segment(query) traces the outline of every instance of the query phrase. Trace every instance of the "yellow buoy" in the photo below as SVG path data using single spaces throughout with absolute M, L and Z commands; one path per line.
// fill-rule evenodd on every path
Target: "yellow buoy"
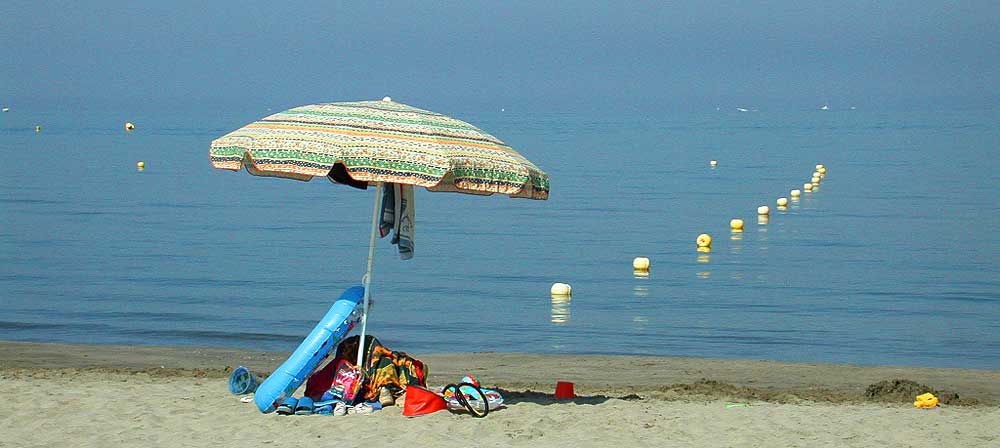
M 820 183 L 821 179 L 819 178 L 821 177 L 815 176 L 811 178 L 811 183 L 816 184 Z
M 636 257 L 633 261 L 633 267 L 635 271 L 648 271 L 650 266 L 650 262 L 649 258 L 645 257 Z
M 552 296 L 563 297 L 571 296 L 572 287 L 568 284 L 562 283 L 555 283 L 551 286 L 550 293 Z
M 765 205 L 763 205 L 758 207 L 757 212 L 758 215 L 768 215 L 770 211 L 769 207 Z
M 815 166 L 816 170 L 820 170 L 820 169 L 824 168 L 824 165 L 822 164 L 818 164 Z
M 788 202 L 788 199 L 784 197 L 779 197 L 776 202 L 776 203 L 779 207 L 783 207 L 787 206 Z
M 814 171 L 811 177 L 821 177 L 821 175 L 818 171 Z
M 130 122 L 126 122 L 124 126 L 126 131 L 132 131 L 135 129 L 135 125 L 134 124 Z
M 35 128 L 35 132 L 38 133 L 41 131 L 41 126 L 36 126 Z
M 145 163 L 142 161 L 138 161 L 136 165 L 137 165 L 137 168 L 142 169 L 145 167 Z
M 794 189 L 790 191 L 790 196 L 794 198 L 798 197 L 801 195 L 801 191 L 797 189 Z
M 813 184 L 809 183 L 803 185 L 803 190 L 807 192 L 809 192 L 813 190 Z
M 817 169 L 817 173 L 818 171 L 821 175 L 825 175 L 827 171 L 825 168 L 826 167 L 821 167 Z
M 710 247 L 712 243 L 712 239 L 710 235 L 703 233 L 698 236 L 696 240 L 697 247 L 704 248 Z
M 718 162 L 715 160 L 711 160 L 710 162 L 710 166 L 714 167 L 717 166 Z
M 737 219 L 732 219 L 730 222 L 730 226 L 733 231 L 742 231 L 744 226 L 744 221 L 741 219 L 735 218 Z

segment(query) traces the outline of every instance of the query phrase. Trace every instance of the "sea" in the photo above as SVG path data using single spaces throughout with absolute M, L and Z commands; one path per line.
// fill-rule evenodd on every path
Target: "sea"
M 551 175 L 551 197 L 544 201 L 417 191 L 415 258 L 403 261 L 387 239 L 377 241 L 369 329 L 388 348 L 414 354 L 444 352 L 509 352 L 644 355 L 883 365 L 1000 369 L 1000 114 L 996 109 L 886 110 L 841 107 L 762 110 L 714 106 L 676 111 L 520 111 L 515 107 L 436 111 L 469 121 L 506 142 Z M 210 141 L 256 119 L 295 105 L 173 104 L 160 107 L 118 107 L 12 104 L 0 117 L 0 340 L 70 343 L 204 346 L 292 352 L 345 289 L 360 283 L 366 267 L 374 189 L 361 191 L 319 179 L 303 182 L 212 169 L 207 155 Z M 818 163 L 828 170 L 817 189 L 792 199 L 790 191 L 809 183 Z M 556 282 L 572 285 L 572 297 L 551 297 L 550 288 Z M 699 251 L 695 239 L 704 232 L 712 237 L 711 251 Z M 649 273 L 633 272 L 635 257 L 650 258 Z M 742 233 L 729 229 L 734 217 L 746 222 Z M 769 219 L 758 218 L 760 205 L 770 206 Z M 786 208 L 775 205 L 779 196 L 791 199 Z

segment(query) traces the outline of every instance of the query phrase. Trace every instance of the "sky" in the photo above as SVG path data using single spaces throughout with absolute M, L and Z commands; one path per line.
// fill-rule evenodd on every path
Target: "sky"
M 537 109 L 612 108 L 619 106 L 706 108 L 738 106 L 812 108 L 827 102 L 833 107 L 931 106 L 994 107 L 1000 98 L 1000 1 L 710 1 L 664 2 L 534 1 L 282 2 L 230 1 L 3 1 L 0 8 L 0 102 L 228 102 L 297 105 L 311 102 L 375 99 L 388 95 L 402 102 L 448 109 L 458 106 Z

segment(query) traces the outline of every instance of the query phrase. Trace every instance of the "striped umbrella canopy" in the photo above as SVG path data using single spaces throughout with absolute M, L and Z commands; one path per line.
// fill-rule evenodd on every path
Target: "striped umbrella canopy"
M 306 181 L 316 176 L 325 176 L 334 181 L 365 188 L 370 184 L 376 185 L 367 270 L 363 280 L 365 288 L 360 341 L 364 344 L 373 270 L 374 252 L 383 182 L 424 187 L 430 191 L 455 192 L 482 195 L 503 194 L 518 198 L 546 200 L 549 193 L 549 179 L 547 174 L 499 139 L 466 122 L 396 102 L 387 97 L 380 101 L 322 103 L 296 107 L 261 119 L 214 140 L 210 146 L 210 159 L 213 167 L 237 171 L 244 168 L 253 175 L 289 178 Z M 362 365 L 363 346 L 358 351 L 358 365 Z
M 389 182 L 424 187 L 431 191 L 445 191 L 487 195 L 497 193 L 519 198 L 548 199 L 549 177 L 536 166 L 497 138 L 466 122 L 396 102 L 388 98 L 378 101 L 323 103 L 296 107 L 258 120 L 213 141 L 210 148 L 211 163 L 216 168 L 238 170 L 245 167 L 250 174 L 306 180 L 316 176 L 332 176 L 335 168 L 343 168 L 352 180 L 365 183 Z

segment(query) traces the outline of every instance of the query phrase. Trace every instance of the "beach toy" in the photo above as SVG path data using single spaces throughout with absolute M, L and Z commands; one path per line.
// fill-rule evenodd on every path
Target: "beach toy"
M 712 240 L 711 236 L 705 233 L 699 235 L 696 239 L 696 243 L 698 247 L 703 248 L 711 246 Z
M 769 206 L 763 205 L 758 207 L 757 212 L 758 215 L 768 215 L 770 212 Z
M 813 184 L 809 183 L 803 185 L 803 190 L 807 192 L 809 192 L 813 190 Z
M 574 383 L 562 381 L 557 381 L 556 388 L 554 398 L 559 399 L 571 399 L 575 398 L 574 387 Z
M 635 271 L 648 271 L 650 266 L 650 262 L 649 258 L 643 257 L 636 257 L 633 261 L 633 267 Z
M 711 160 L 710 162 L 710 166 L 714 167 L 717 166 L 718 162 L 715 160 Z
M 937 406 L 939 402 L 939 399 L 931 393 L 923 393 L 925 394 L 918 395 L 915 399 L 914 406 L 918 408 L 927 409 L 932 408 Z
M 239 395 L 249 394 L 255 392 L 261 381 L 259 377 L 248 369 L 247 367 L 239 366 L 234 370 L 229 379 L 229 389 L 232 394 Z
M 742 231 L 744 226 L 744 221 L 741 219 L 732 219 L 730 222 L 730 226 L 733 231 Z
M 790 195 L 792 198 L 796 198 L 800 196 L 801 195 L 801 191 L 798 189 L 794 189 L 790 191 Z
M 572 289 L 569 284 L 561 283 L 554 283 L 550 289 L 550 294 L 553 296 L 571 296 Z
M 788 202 L 788 199 L 784 197 L 779 197 L 776 202 L 776 203 L 779 207 L 783 207 L 787 206 Z
M 126 122 L 124 126 L 126 131 L 133 131 L 135 127 L 135 125 L 134 124 L 130 122 Z
M 328 355 L 361 319 L 361 304 L 364 292 L 363 286 L 354 286 L 346 290 L 334 303 L 326 314 L 312 330 L 295 351 L 268 377 L 257 388 L 254 397 L 258 409 L 263 413 L 273 412 L 287 398 L 310 376 L 318 363 Z

